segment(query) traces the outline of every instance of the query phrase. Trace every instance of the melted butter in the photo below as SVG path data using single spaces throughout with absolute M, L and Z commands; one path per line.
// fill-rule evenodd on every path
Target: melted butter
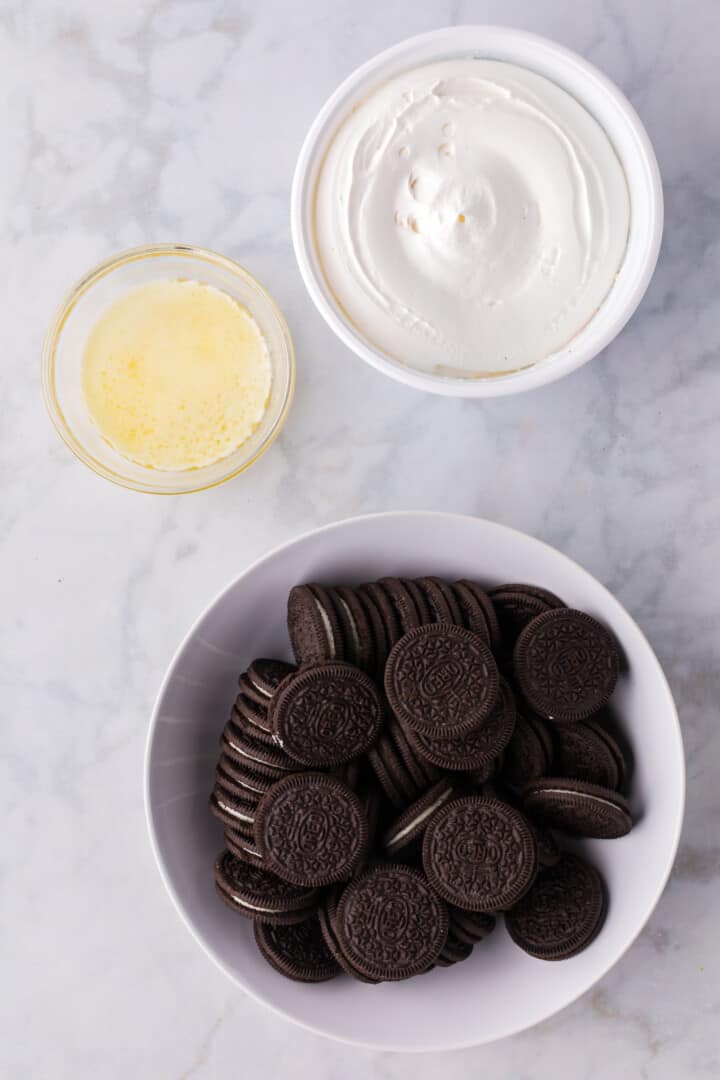
M 88 338 L 83 363 L 83 389 L 89 414 L 104 437 L 120 454 L 144 466 L 165 470 L 184 470 L 209 465 L 229 455 L 250 437 L 265 413 L 271 386 L 271 367 L 267 345 L 261 331 L 248 310 L 224 292 L 196 281 L 166 280 L 143 285 L 118 299 L 101 315 Z

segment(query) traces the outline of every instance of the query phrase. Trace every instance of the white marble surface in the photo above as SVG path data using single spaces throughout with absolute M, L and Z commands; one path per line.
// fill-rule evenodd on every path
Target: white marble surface
M 1 0 L 0 59 L 3 363 L 1 547 L 2 799 L 0 1075 L 16 1078 L 281 1076 L 418 1078 L 711 1078 L 718 1074 L 720 861 L 718 681 L 718 494 L 720 131 L 718 124 L 720 7 L 712 0 L 633 0 L 365 1 L 126 0 Z M 690 802 L 681 853 L 669 887 L 642 938 L 597 988 L 560 1016 L 510 1041 L 477 1050 L 419 1059 L 347 1049 L 286 1025 L 248 1000 L 208 963 L 172 911 L 152 861 L 143 820 L 141 773 L 145 733 L 154 693 L 176 642 L 210 596 L 268 547 L 316 524 L 364 511 L 416 507 L 473 512 L 528 530 L 560 547 L 607 583 L 644 627 L 667 670 L 680 707 L 687 751 Z M 606 70 L 635 102 L 655 142 L 665 183 L 668 225 L 658 272 L 638 315 L 602 359 L 546 390 L 483 404 L 426 397 L 391 383 L 351 357 L 332 337 L 308 302 L 292 257 L 288 218 L 288 184 L 302 135 L 326 94 L 355 64 L 410 33 L 452 22 L 500 21 L 544 32 L 575 48 Z M 57 300 L 87 266 L 122 246 L 158 239 L 190 240 L 234 255 L 269 284 L 287 312 L 298 351 L 299 382 L 295 406 L 279 444 L 245 477 L 207 494 L 163 500 L 124 492 L 92 476 L 61 446 L 43 411 L 38 374 L 41 339 Z

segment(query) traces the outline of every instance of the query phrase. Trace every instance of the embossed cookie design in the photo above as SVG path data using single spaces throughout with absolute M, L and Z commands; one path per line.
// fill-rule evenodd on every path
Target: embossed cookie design
M 391 708 L 400 721 L 419 733 L 434 736 L 459 736 L 483 724 L 490 715 L 498 696 L 499 676 L 496 663 L 488 646 L 480 636 L 460 627 L 441 624 L 432 624 L 409 631 L 393 648 L 388 658 L 385 673 L 385 689 Z

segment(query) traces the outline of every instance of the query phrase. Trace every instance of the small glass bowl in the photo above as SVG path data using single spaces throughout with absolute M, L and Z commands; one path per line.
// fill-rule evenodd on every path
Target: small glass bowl
M 252 465 L 278 436 L 289 410 L 295 386 L 295 357 L 289 330 L 279 307 L 258 281 L 237 263 L 217 253 L 190 245 L 158 244 L 123 251 L 90 270 L 64 300 L 49 329 L 43 346 L 42 365 L 43 394 L 50 416 L 60 436 L 77 457 L 100 476 L 129 489 L 156 494 L 179 494 L 207 489 L 227 481 Z M 210 465 L 186 470 L 168 471 L 142 466 L 120 455 L 103 437 L 88 413 L 82 390 L 82 368 L 85 345 L 92 328 L 102 312 L 125 292 L 156 280 L 195 280 L 224 291 L 248 309 L 265 335 L 272 369 L 271 395 L 264 416 L 253 434 L 231 454 Z

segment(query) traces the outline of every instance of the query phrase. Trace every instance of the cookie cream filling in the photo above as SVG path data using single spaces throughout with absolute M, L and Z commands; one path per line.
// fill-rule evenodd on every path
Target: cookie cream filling
M 265 765 L 270 764 L 283 771 L 294 771 L 294 766 L 286 766 L 274 762 L 270 763 L 265 759 L 260 757 L 254 756 L 236 744 L 226 736 L 228 744 L 234 752 L 250 761 Z
M 265 914 L 278 914 L 277 909 L 273 908 L 263 907 L 251 904 L 244 900 L 236 894 L 228 893 L 230 899 L 239 906 L 241 906 L 249 910 Z
M 441 794 L 429 807 L 419 814 L 406 826 L 393 835 L 386 844 L 387 848 L 393 847 L 413 831 L 428 818 L 454 794 L 453 789 L 448 789 Z
M 334 133 L 319 173 L 315 194 L 314 218 L 316 249 L 327 285 L 346 317 L 372 345 L 399 362 L 424 371 L 472 378 L 504 373 L 538 363 L 569 344 L 593 317 L 605 299 L 623 262 L 630 222 L 630 202 L 623 168 L 605 131 L 576 99 L 546 78 L 507 62 L 456 58 L 416 68 L 392 79 L 362 100 Z
M 219 798 L 215 795 L 216 802 L 221 809 L 232 816 L 249 823 L 254 823 L 255 818 L 254 815 L 249 815 L 238 810 L 233 807 L 226 804 Z

